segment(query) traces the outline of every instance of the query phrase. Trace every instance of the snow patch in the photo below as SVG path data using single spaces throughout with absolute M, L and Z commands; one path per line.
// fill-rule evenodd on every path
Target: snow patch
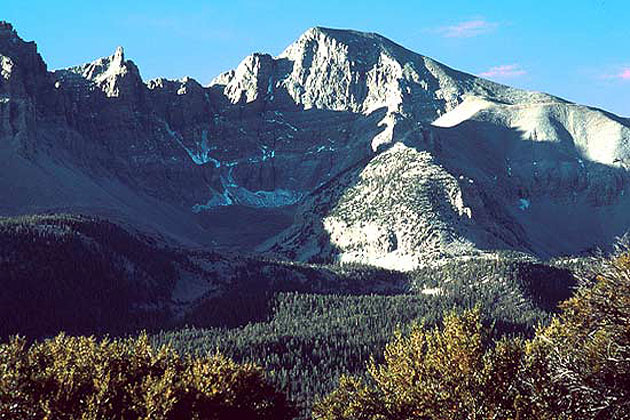
M 267 94 L 272 94 L 273 90 L 273 78 L 271 75 L 268 79 Z
M 263 162 L 269 159 L 273 159 L 275 156 L 275 151 L 274 149 L 270 149 L 268 146 L 264 145 L 262 146 L 261 147 L 262 155 L 261 159 Z
M 261 190 L 253 192 L 243 187 L 239 186 L 228 190 L 229 196 L 234 198 L 235 203 L 248 207 L 259 208 L 275 208 L 289 206 L 295 204 L 303 197 L 303 193 L 295 191 L 283 189 L 279 189 L 268 191 Z
M 233 202 L 229 195 L 227 191 L 220 193 L 212 189 L 213 194 L 211 198 L 204 204 L 196 204 L 192 206 L 192 211 L 195 213 L 199 213 L 205 210 L 209 210 L 214 209 L 220 207 L 229 206 L 233 204 Z
M 253 208 L 278 208 L 292 205 L 301 200 L 304 195 L 302 192 L 284 189 L 279 189 L 268 191 L 262 190 L 254 192 L 235 184 L 225 185 L 223 193 L 214 192 L 213 196 L 204 204 L 196 204 L 192 207 L 192 211 L 196 213 L 206 210 L 211 210 L 215 208 L 234 205 L 240 205 Z
M 212 147 L 209 145 L 208 140 L 207 131 L 203 129 L 201 142 L 197 142 L 197 150 L 192 150 L 186 147 L 186 150 L 193 161 L 195 163 L 199 165 L 203 165 L 207 163 L 213 163 L 217 169 L 221 165 L 220 161 L 210 156 L 210 152 L 215 150 L 216 146 Z
M 221 181 L 223 189 L 222 193 L 212 190 L 212 197 L 204 204 L 195 204 L 192 208 L 193 212 L 198 213 L 205 210 L 211 210 L 215 208 L 234 205 L 241 205 L 246 207 L 259 208 L 276 208 L 288 206 L 295 204 L 301 200 L 305 195 L 303 192 L 279 188 L 274 190 L 267 191 L 267 190 L 252 191 L 239 185 L 235 180 L 233 174 L 233 170 L 237 166 L 237 162 L 231 162 L 223 166 L 229 168 L 226 175 L 221 177 Z
M 286 122 L 281 120 L 272 119 L 268 119 L 264 121 L 272 124 L 278 124 L 286 126 L 295 132 L 299 131 L 299 129 L 289 123 Z
M 184 144 L 182 136 L 178 133 L 170 128 L 169 123 L 164 122 L 166 130 L 173 139 L 175 139 L 180 146 L 185 149 L 189 156 L 196 165 L 203 165 L 207 163 L 213 163 L 216 168 L 218 168 L 222 165 L 220 161 L 210 156 L 210 152 L 216 150 L 216 146 L 210 146 L 208 140 L 207 130 L 202 130 L 202 137 L 201 141 L 196 143 L 197 147 L 197 151 L 189 148 Z

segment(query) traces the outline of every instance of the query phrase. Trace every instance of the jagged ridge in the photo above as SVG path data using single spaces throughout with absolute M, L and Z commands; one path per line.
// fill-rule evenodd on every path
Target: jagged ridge
M 0 184 L 2 190 L 15 192 L 2 211 L 11 214 L 55 208 L 82 209 L 131 221 L 188 241 L 247 249 L 288 227 L 295 204 L 301 204 L 293 225 L 262 248 L 305 259 L 339 259 L 408 268 L 445 256 L 503 247 L 545 256 L 576 252 L 607 243 L 630 223 L 623 210 L 627 199 L 628 120 L 601 111 L 579 106 L 546 94 L 515 89 L 460 72 L 399 46 L 380 35 L 312 27 L 276 58 L 266 54 L 250 55 L 234 70 L 221 74 L 207 88 L 188 78 L 177 81 L 158 79 L 144 83 L 136 66 L 118 49 L 112 56 L 66 70 L 48 72 L 32 43 L 24 43 L 6 23 L 0 41 L 3 66 L 0 143 L 4 166 Z M 372 200 L 369 192 L 380 182 L 390 182 L 380 200 Z M 247 229 L 240 243 L 231 229 Z M 358 232 L 338 242 L 342 231 Z M 363 228 L 368 225 L 379 234 L 367 235 Z M 324 199 L 328 206 L 309 207 Z M 391 246 L 392 231 L 399 246 Z M 391 164 L 378 164 L 391 155 Z

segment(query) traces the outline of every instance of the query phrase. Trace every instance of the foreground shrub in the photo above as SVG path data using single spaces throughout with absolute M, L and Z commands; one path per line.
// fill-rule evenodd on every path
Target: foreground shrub
M 503 340 L 492 344 L 488 334 L 480 321 L 480 312 L 477 308 L 460 316 L 452 314 L 445 317 L 443 329 L 426 329 L 421 326 L 414 327 L 408 337 L 400 334 L 386 347 L 383 365 L 369 364 L 367 381 L 343 376 L 339 388 L 314 406 L 314 417 L 318 419 L 465 419 L 518 418 L 522 398 L 514 385 L 525 349 L 521 340 Z
M 537 405 L 552 413 L 569 413 L 571 419 L 630 419 L 630 255 L 626 252 L 615 258 L 600 263 L 594 280 L 585 280 L 585 284 L 576 292 L 575 296 L 561 305 L 562 313 L 546 328 L 540 330 L 530 346 L 527 374 L 527 381 L 533 392 L 532 398 Z
M 294 412 L 283 395 L 267 382 L 262 369 L 250 364 L 240 365 L 220 355 L 199 358 L 181 357 L 167 346 L 154 351 L 145 335 L 137 339 L 99 341 L 93 338 L 60 336 L 28 346 L 23 338 L 14 338 L 8 343 L 0 345 L 0 419 L 7 419 L 188 419 L 291 419 Z
M 338 388 L 317 404 L 314 409 L 314 418 L 324 420 L 368 419 L 373 420 L 408 419 L 429 420 L 474 419 L 567 420 L 630 419 L 630 254 L 626 252 L 612 259 L 596 262 L 597 275 L 589 275 L 573 297 L 560 305 L 561 312 L 546 327 L 540 328 L 532 340 L 504 339 L 493 343 L 484 332 L 478 310 L 446 316 L 443 329 L 426 329 L 417 325 L 406 338 L 399 334 L 386 348 L 384 363 L 380 366 L 372 362 L 368 368 L 367 379 L 342 377 Z

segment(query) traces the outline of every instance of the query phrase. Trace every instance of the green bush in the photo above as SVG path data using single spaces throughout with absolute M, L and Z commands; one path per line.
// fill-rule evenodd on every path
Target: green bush
M 630 254 L 626 253 L 612 259 L 595 264 L 597 275 L 588 276 L 574 296 L 560 305 L 561 312 L 545 327 L 540 327 L 532 339 L 506 338 L 494 340 L 481 323 L 480 309 L 446 316 L 442 328 L 416 325 L 408 335 L 398 334 L 386 348 L 384 363 L 369 363 L 367 379 L 343 376 L 337 389 L 314 405 L 314 419 L 327 420 L 407 420 L 504 419 L 527 420 L 596 420 L 603 419 L 624 420 L 630 418 Z
M 29 345 L 20 337 L 0 345 L 0 419 L 143 419 L 150 420 L 175 419 L 290 419 L 296 414 L 284 395 L 275 389 L 266 379 L 262 369 L 252 364 L 238 364 L 220 354 L 204 357 L 181 357 L 167 345 L 155 350 L 144 335 L 136 339 L 113 340 L 105 339 L 99 341 L 92 337 L 69 337 L 62 334 L 54 338 Z
M 538 331 L 536 337 L 529 345 L 525 383 L 529 385 L 533 400 L 538 408 L 548 413 L 551 420 L 558 413 L 570 413 L 571 420 L 592 419 L 630 419 L 630 253 L 625 253 L 617 257 L 599 264 L 597 275 L 585 280 L 585 284 L 568 300 L 561 305 L 562 313 L 547 327 Z
M 377 365 L 373 360 L 368 367 L 368 376 L 365 380 L 349 377 L 341 377 L 339 388 L 314 405 L 314 418 L 323 420 L 390 419 L 439 419 L 443 420 L 470 419 L 492 419 L 523 418 L 522 397 L 515 386 L 525 347 L 522 341 L 503 339 L 496 342 L 491 341 L 487 330 L 482 326 L 479 308 L 458 315 L 452 313 L 445 317 L 442 330 L 436 327 L 429 329 L 417 324 L 406 337 L 399 333 L 386 348 L 384 362 Z

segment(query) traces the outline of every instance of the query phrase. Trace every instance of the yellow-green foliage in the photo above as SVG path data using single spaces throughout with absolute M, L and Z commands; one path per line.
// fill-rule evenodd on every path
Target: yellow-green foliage
M 514 385 L 524 350 L 521 340 L 503 340 L 489 346 L 489 340 L 480 320 L 480 311 L 476 309 L 459 316 L 453 313 L 445 317 L 443 329 L 426 329 L 421 326 L 414 327 L 408 336 L 399 335 L 386 347 L 384 364 L 378 365 L 371 361 L 368 371 L 369 380 L 365 381 L 348 377 L 342 378 L 339 388 L 314 407 L 314 418 L 320 419 L 463 419 L 520 418 L 521 398 Z
M 579 289 L 574 297 L 561 304 L 562 313 L 547 327 L 538 331 L 536 338 L 529 344 L 528 377 L 527 382 L 533 385 L 533 398 L 549 412 L 571 413 L 572 419 L 630 419 L 630 254 L 626 253 L 614 259 L 602 263 L 594 282 L 590 286 Z
M 179 419 L 291 419 L 294 413 L 285 397 L 266 381 L 264 373 L 260 368 L 250 364 L 238 364 L 220 355 L 199 358 L 181 357 L 167 346 L 154 350 L 145 335 L 135 339 L 115 340 L 62 336 L 29 345 L 22 338 L 14 338 L 8 343 L 0 345 L 0 419 L 94 419 L 144 419 L 148 420 Z
M 595 281 L 580 288 L 573 297 L 561 305 L 561 313 L 546 327 L 540 328 L 532 340 L 507 339 L 492 343 L 483 331 L 479 310 L 447 315 L 442 329 L 427 329 L 417 325 L 407 337 L 400 334 L 386 347 L 384 361 L 381 365 L 370 363 L 367 380 L 343 376 L 337 389 L 314 406 L 314 418 L 322 420 L 406 420 L 504 419 L 525 420 L 569 420 L 630 419 L 630 253 L 600 263 Z

